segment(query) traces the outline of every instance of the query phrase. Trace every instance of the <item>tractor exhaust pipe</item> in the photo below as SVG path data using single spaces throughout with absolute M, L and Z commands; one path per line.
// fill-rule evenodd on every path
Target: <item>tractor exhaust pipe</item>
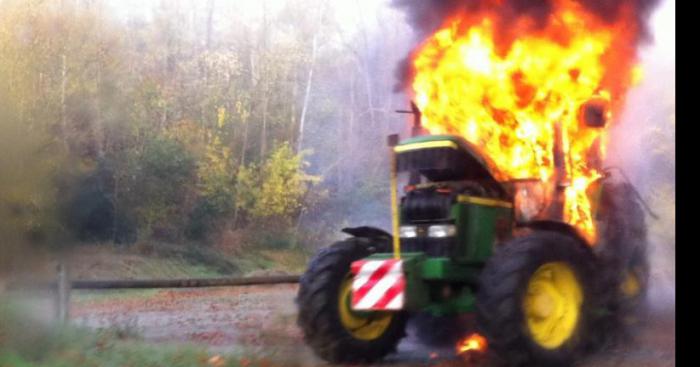
M 403 114 L 412 114 L 414 117 L 413 124 L 411 132 L 411 137 L 414 137 L 422 135 L 426 133 L 422 126 L 422 114 L 413 100 L 410 104 L 411 110 L 396 110 L 395 112 Z M 418 172 L 411 172 L 409 179 L 409 185 L 417 185 L 420 181 L 420 176 Z
M 395 112 L 403 114 L 413 114 L 414 118 L 411 134 L 412 137 L 423 135 L 425 134 L 422 125 L 422 115 L 420 111 L 414 101 L 411 101 L 410 105 L 411 109 L 409 110 L 396 110 Z

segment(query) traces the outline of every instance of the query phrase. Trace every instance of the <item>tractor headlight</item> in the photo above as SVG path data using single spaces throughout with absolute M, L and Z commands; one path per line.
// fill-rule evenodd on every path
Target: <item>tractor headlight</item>
M 401 226 L 399 232 L 400 237 L 403 238 L 413 238 L 417 237 L 417 227 L 415 226 Z
M 428 237 L 441 238 L 455 236 L 457 231 L 455 225 L 447 224 L 445 225 L 433 225 L 429 226 L 428 231 Z

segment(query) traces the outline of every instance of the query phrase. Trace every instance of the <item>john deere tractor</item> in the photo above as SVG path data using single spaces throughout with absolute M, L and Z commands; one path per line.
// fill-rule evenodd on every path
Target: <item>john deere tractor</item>
M 597 243 L 592 243 L 562 219 L 560 195 L 567 181 L 509 180 L 474 146 L 460 137 L 449 135 L 423 135 L 410 138 L 399 143 L 396 136 L 390 137 L 393 234 L 374 227 L 344 228 L 348 238 L 323 249 L 314 256 L 301 280 L 297 301 L 299 309 L 298 323 L 308 344 L 318 356 L 332 363 L 372 363 L 395 351 L 410 319 L 423 315 L 439 320 L 466 313 L 476 313 L 478 332 L 488 339 L 489 349 L 512 365 L 567 365 L 616 328 L 625 325 L 643 306 L 649 270 L 646 254 L 646 230 L 643 203 L 632 186 L 609 169 L 590 190 L 598 230 Z M 424 320 L 418 334 L 431 334 L 443 330 Z M 402 198 L 397 197 L 399 175 L 407 176 Z M 561 162 L 561 152 L 554 151 L 555 166 Z M 600 121 L 587 122 L 588 128 L 600 128 Z

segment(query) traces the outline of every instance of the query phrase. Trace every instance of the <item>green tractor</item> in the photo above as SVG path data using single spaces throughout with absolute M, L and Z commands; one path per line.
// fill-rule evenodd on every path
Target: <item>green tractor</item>
M 561 218 L 561 202 L 555 199 L 546 207 L 533 208 L 529 199 L 549 186 L 555 194 L 565 185 L 558 181 L 550 185 L 534 180 L 507 180 L 488 159 L 464 139 L 452 135 L 415 136 L 399 143 L 396 135 L 390 137 L 393 235 L 375 227 L 345 228 L 348 238 L 318 252 L 301 278 L 297 299 L 299 309 L 298 322 L 307 343 L 319 357 L 332 363 L 372 363 L 395 351 L 410 318 L 423 317 L 417 333 L 428 335 L 445 330 L 429 320 L 449 320 L 465 313 L 476 313 L 478 332 L 488 339 L 489 349 L 512 365 L 567 365 L 615 330 L 615 326 L 624 326 L 643 306 L 648 276 L 645 216 L 640 198 L 628 181 L 615 180 L 610 169 L 591 190 L 599 233 L 597 243 L 590 243 Z M 398 174 L 408 175 L 403 197 L 398 201 Z M 601 124 L 589 123 L 591 129 Z

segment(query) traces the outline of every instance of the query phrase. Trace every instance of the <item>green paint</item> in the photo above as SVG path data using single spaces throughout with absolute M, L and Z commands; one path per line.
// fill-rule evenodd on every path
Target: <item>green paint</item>
M 456 252 L 455 261 L 463 263 L 483 263 L 491 256 L 493 248 L 497 241 L 497 225 L 505 226 L 509 229 L 512 222 L 512 209 L 498 206 L 493 206 L 469 203 L 458 203 L 453 205 L 452 210 L 452 216 L 457 224 L 458 232 L 458 248 Z
M 457 136 L 453 135 L 423 135 L 409 138 L 402 141 L 397 146 L 409 145 L 408 144 L 429 142 L 440 141 L 451 141 L 456 144 L 460 144 L 461 139 Z
M 406 305 L 404 309 L 410 311 L 426 310 L 436 315 L 443 314 L 466 312 L 472 312 L 474 305 L 474 296 L 472 290 L 463 283 L 475 283 L 478 279 L 480 269 L 477 267 L 457 264 L 448 258 L 430 258 L 421 252 L 402 253 L 403 266 L 406 283 Z M 446 301 L 431 300 L 430 288 L 452 283 L 463 284 L 460 294 Z M 383 260 L 394 258 L 391 253 L 373 254 L 366 259 Z
M 475 311 L 475 295 L 472 285 L 478 283 L 481 269 L 490 256 L 496 243 L 512 234 L 513 209 L 490 203 L 457 202 L 453 204 L 447 222 L 454 223 L 457 228 L 457 237 L 453 244 L 455 248 L 449 257 L 429 257 L 422 252 L 402 253 L 401 257 L 404 262 L 404 273 L 406 281 L 406 311 L 427 311 L 435 315 L 455 314 Z M 473 158 L 493 175 L 496 170 L 479 153 L 475 147 L 460 137 L 449 135 L 430 135 L 410 138 L 401 142 L 399 146 L 420 143 L 443 141 L 450 141 Z M 370 255 L 369 259 L 389 259 L 394 257 L 391 253 Z M 407 223 L 401 212 L 401 223 Z M 448 290 L 453 294 L 443 294 L 443 289 Z M 420 223 L 426 225 L 432 223 Z
M 421 278 L 430 281 L 442 281 L 459 283 L 470 282 L 474 282 L 478 281 L 480 271 L 480 267 L 458 264 L 448 258 L 427 258 L 422 264 L 421 268 L 422 276 Z
M 475 312 L 475 296 L 471 289 L 467 287 L 464 287 L 458 296 L 446 301 L 438 303 L 432 303 L 423 309 L 435 316 Z

